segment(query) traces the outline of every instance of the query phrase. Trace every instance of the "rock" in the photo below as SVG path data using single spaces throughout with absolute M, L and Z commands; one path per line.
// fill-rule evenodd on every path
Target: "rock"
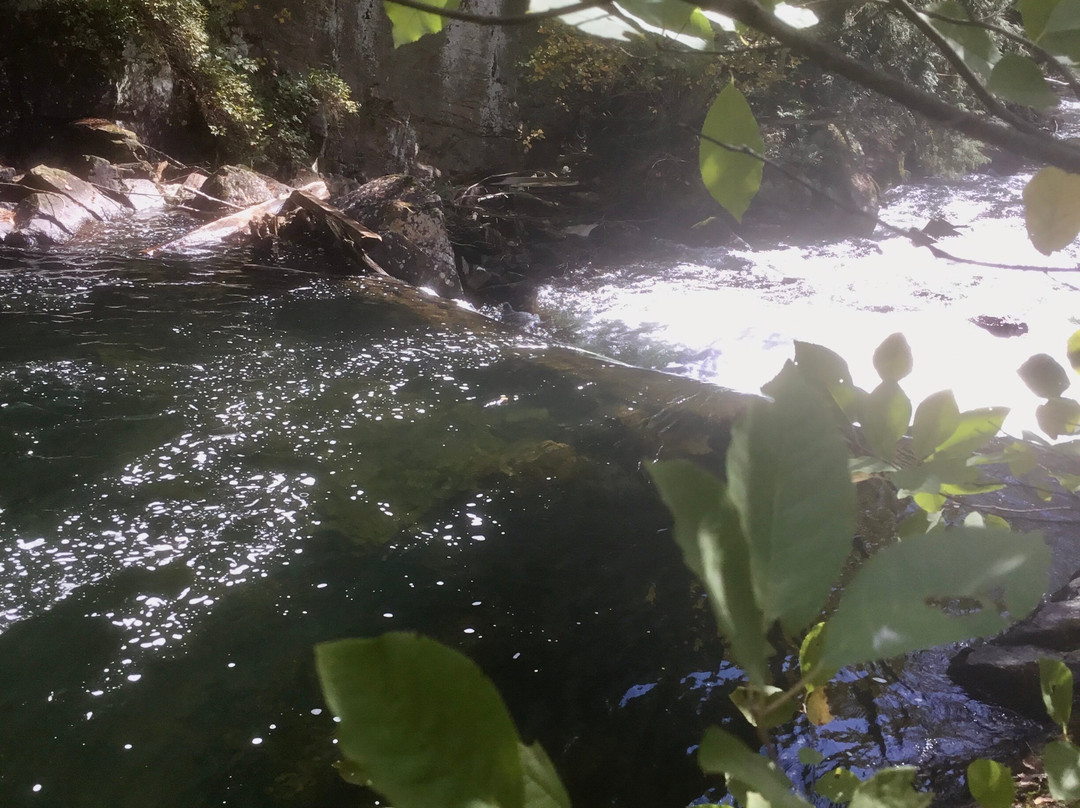
M 126 212 L 123 206 L 101 193 L 92 185 L 68 172 L 42 165 L 38 165 L 27 172 L 20 184 L 41 192 L 62 194 L 84 208 L 93 218 L 103 221 L 118 217 Z
M 14 230 L 15 226 L 14 207 L 11 203 L 0 202 L 0 242 L 3 242 L 7 235 Z
M 987 315 L 980 315 L 970 319 L 971 322 L 995 336 L 1006 338 L 1009 337 L 1020 336 L 1028 332 L 1028 324 L 1011 317 L 999 317 Z
M 954 680 L 977 698 L 1012 709 L 1035 718 L 1046 718 L 1046 713 L 1041 698 L 1038 668 L 1038 658 L 1043 657 L 1062 659 L 1079 678 L 1080 675 L 1080 636 L 1080 579 L 1075 579 L 1040 606 L 1030 615 L 993 640 L 980 646 L 962 651 L 950 664 L 949 673 Z
M 369 182 L 347 195 L 340 207 L 345 214 L 379 234 L 383 241 L 365 247 L 370 257 L 388 273 L 415 286 L 430 288 L 442 296 L 457 297 L 462 295 L 462 286 L 447 231 L 442 201 L 432 190 L 412 177 L 398 174 L 386 176 Z
M 92 155 L 113 163 L 135 162 L 145 160 L 147 156 L 147 149 L 139 140 L 135 133 L 110 121 L 96 118 L 86 118 L 71 122 L 65 127 L 64 138 L 68 150 L 75 155 Z
M 41 245 L 62 244 L 73 238 L 80 228 L 94 219 L 87 209 L 64 194 L 39 192 L 32 194 L 17 205 L 14 214 L 15 229 L 5 237 L 5 244 L 18 247 L 32 247 Z
M 131 208 L 137 212 L 162 209 L 166 207 L 167 201 L 156 184 L 146 179 L 127 179 L 122 182 L 122 190 Z
M 1062 660 L 1073 671 L 1074 677 L 1080 678 L 1080 651 L 1056 652 L 1030 645 L 1010 646 L 988 644 L 961 652 L 949 666 L 950 677 L 972 695 L 986 702 L 999 705 L 1036 719 L 1047 719 L 1041 696 L 1038 662 L 1039 657 L 1052 657 Z
M 282 183 L 245 167 L 225 165 L 221 167 L 202 184 L 201 192 L 212 199 L 201 196 L 192 203 L 195 207 L 207 210 L 214 210 L 230 206 L 238 208 L 246 208 L 290 193 L 291 189 Z M 213 200 L 219 200 L 227 204 L 223 205 Z
M 97 188 L 120 192 L 124 190 L 123 181 L 125 177 L 130 175 L 130 171 L 122 169 L 103 158 L 95 155 L 83 155 L 72 165 L 72 173 L 88 182 Z
M 0 182 L 7 183 L 14 182 L 17 173 L 16 169 L 4 165 L 0 162 Z

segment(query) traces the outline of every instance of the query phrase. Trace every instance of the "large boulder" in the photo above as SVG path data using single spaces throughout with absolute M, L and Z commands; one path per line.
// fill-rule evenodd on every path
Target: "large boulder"
M 225 207 L 246 208 L 290 193 L 292 188 L 246 167 L 226 165 L 221 167 L 205 181 L 201 188 L 202 194 L 192 205 L 209 210 Z M 220 202 L 227 203 L 223 207 Z
M 28 246 L 63 243 L 74 237 L 82 227 L 92 221 L 103 221 L 115 218 L 128 212 L 128 208 L 99 192 L 93 185 L 65 171 L 47 166 L 37 166 L 25 174 L 15 190 L 24 195 L 14 211 L 14 230 L 6 235 L 4 242 L 14 246 Z
M 429 288 L 445 297 L 460 297 L 463 292 L 452 247 L 448 236 L 442 200 L 435 192 L 414 177 L 398 174 L 378 178 L 349 193 L 339 206 L 345 214 L 380 235 L 382 241 L 364 246 L 370 257 L 389 274 L 415 286 Z
M 92 155 L 113 163 L 127 163 L 145 160 L 148 154 L 147 149 L 139 140 L 135 133 L 111 121 L 97 118 L 84 118 L 67 124 L 62 134 L 64 149 L 72 156 Z

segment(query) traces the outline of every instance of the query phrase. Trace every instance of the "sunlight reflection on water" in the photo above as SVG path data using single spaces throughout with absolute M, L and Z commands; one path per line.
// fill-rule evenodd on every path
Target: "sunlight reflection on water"
M 669 264 L 630 265 L 553 282 L 540 290 L 539 310 L 561 336 L 598 352 L 747 392 L 756 392 L 792 355 L 792 340 L 811 341 L 834 349 L 848 360 L 856 384 L 870 390 L 878 381 L 871 359 L 874 348 L 889 334 L 902 331 L 912 346 L 916 368 L 903 385 L 915 403 L 936 390 L 953 388 L 961 408 L 1002 405 L 1013 409 L 1005 428 L 1012 433 L 1035 428 L 1034 409 L 1039 401 L 1016 376 L 1015 369 L 1031 354 L 1045 351 L 1064 363 L 1066 340 L 1080 322 L 1080 291 L 1071 274 L 974 266 L 942 260 L 898 237 L 879 235 L 811 245 L 685 251 Z M 1077 268 L 1076 246 L 1049 257 L 1040 255 L 1027 241 L 1019 199 L 1027 175 L 1007 178 L 982 176 L 904 188 L 890 195 L 880 217 L 900 228 L 921 227 L 930 217 L 940 217 L 963 229 L 960 235 L 939 240 L 940 248 L 972 260 L 1052 268 Z M 1028 333 L 1012 338 L 997 337 L 970 321 L 983 315 L 1024 322 Z

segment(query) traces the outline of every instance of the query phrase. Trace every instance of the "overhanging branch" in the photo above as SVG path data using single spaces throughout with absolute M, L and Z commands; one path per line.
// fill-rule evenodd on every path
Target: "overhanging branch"
M 1020 131 L 959 109 L 901 79 L 888 75 L 785 23 L 753 0 L 692 0 L 699 7 L 720 13 L 776 39 L 795 53 L 810 60 L 826 71 L 839 75 L 889 98 L 931 120 L 989 144 L 1001 147 L 1027 159 L 1050 164 L 1080 175 L 1080 149 L 1041 133 Z

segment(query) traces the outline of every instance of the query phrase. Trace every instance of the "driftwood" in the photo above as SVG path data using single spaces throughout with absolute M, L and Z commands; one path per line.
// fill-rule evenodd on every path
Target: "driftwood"
M 168 243 L 146 250 L 146 255 L 155 255 L 164 252 L 186 252 L 205 249 L 219 245 L 250 232 L 252 222 L 270 216 L 274 216 L 280 213 L 296 191 L 249 207 L 210 222 Z M 320 180 L 304 186 L 298 190 L 309 200 L 328 199 L 329 193 L 325 183 Z

